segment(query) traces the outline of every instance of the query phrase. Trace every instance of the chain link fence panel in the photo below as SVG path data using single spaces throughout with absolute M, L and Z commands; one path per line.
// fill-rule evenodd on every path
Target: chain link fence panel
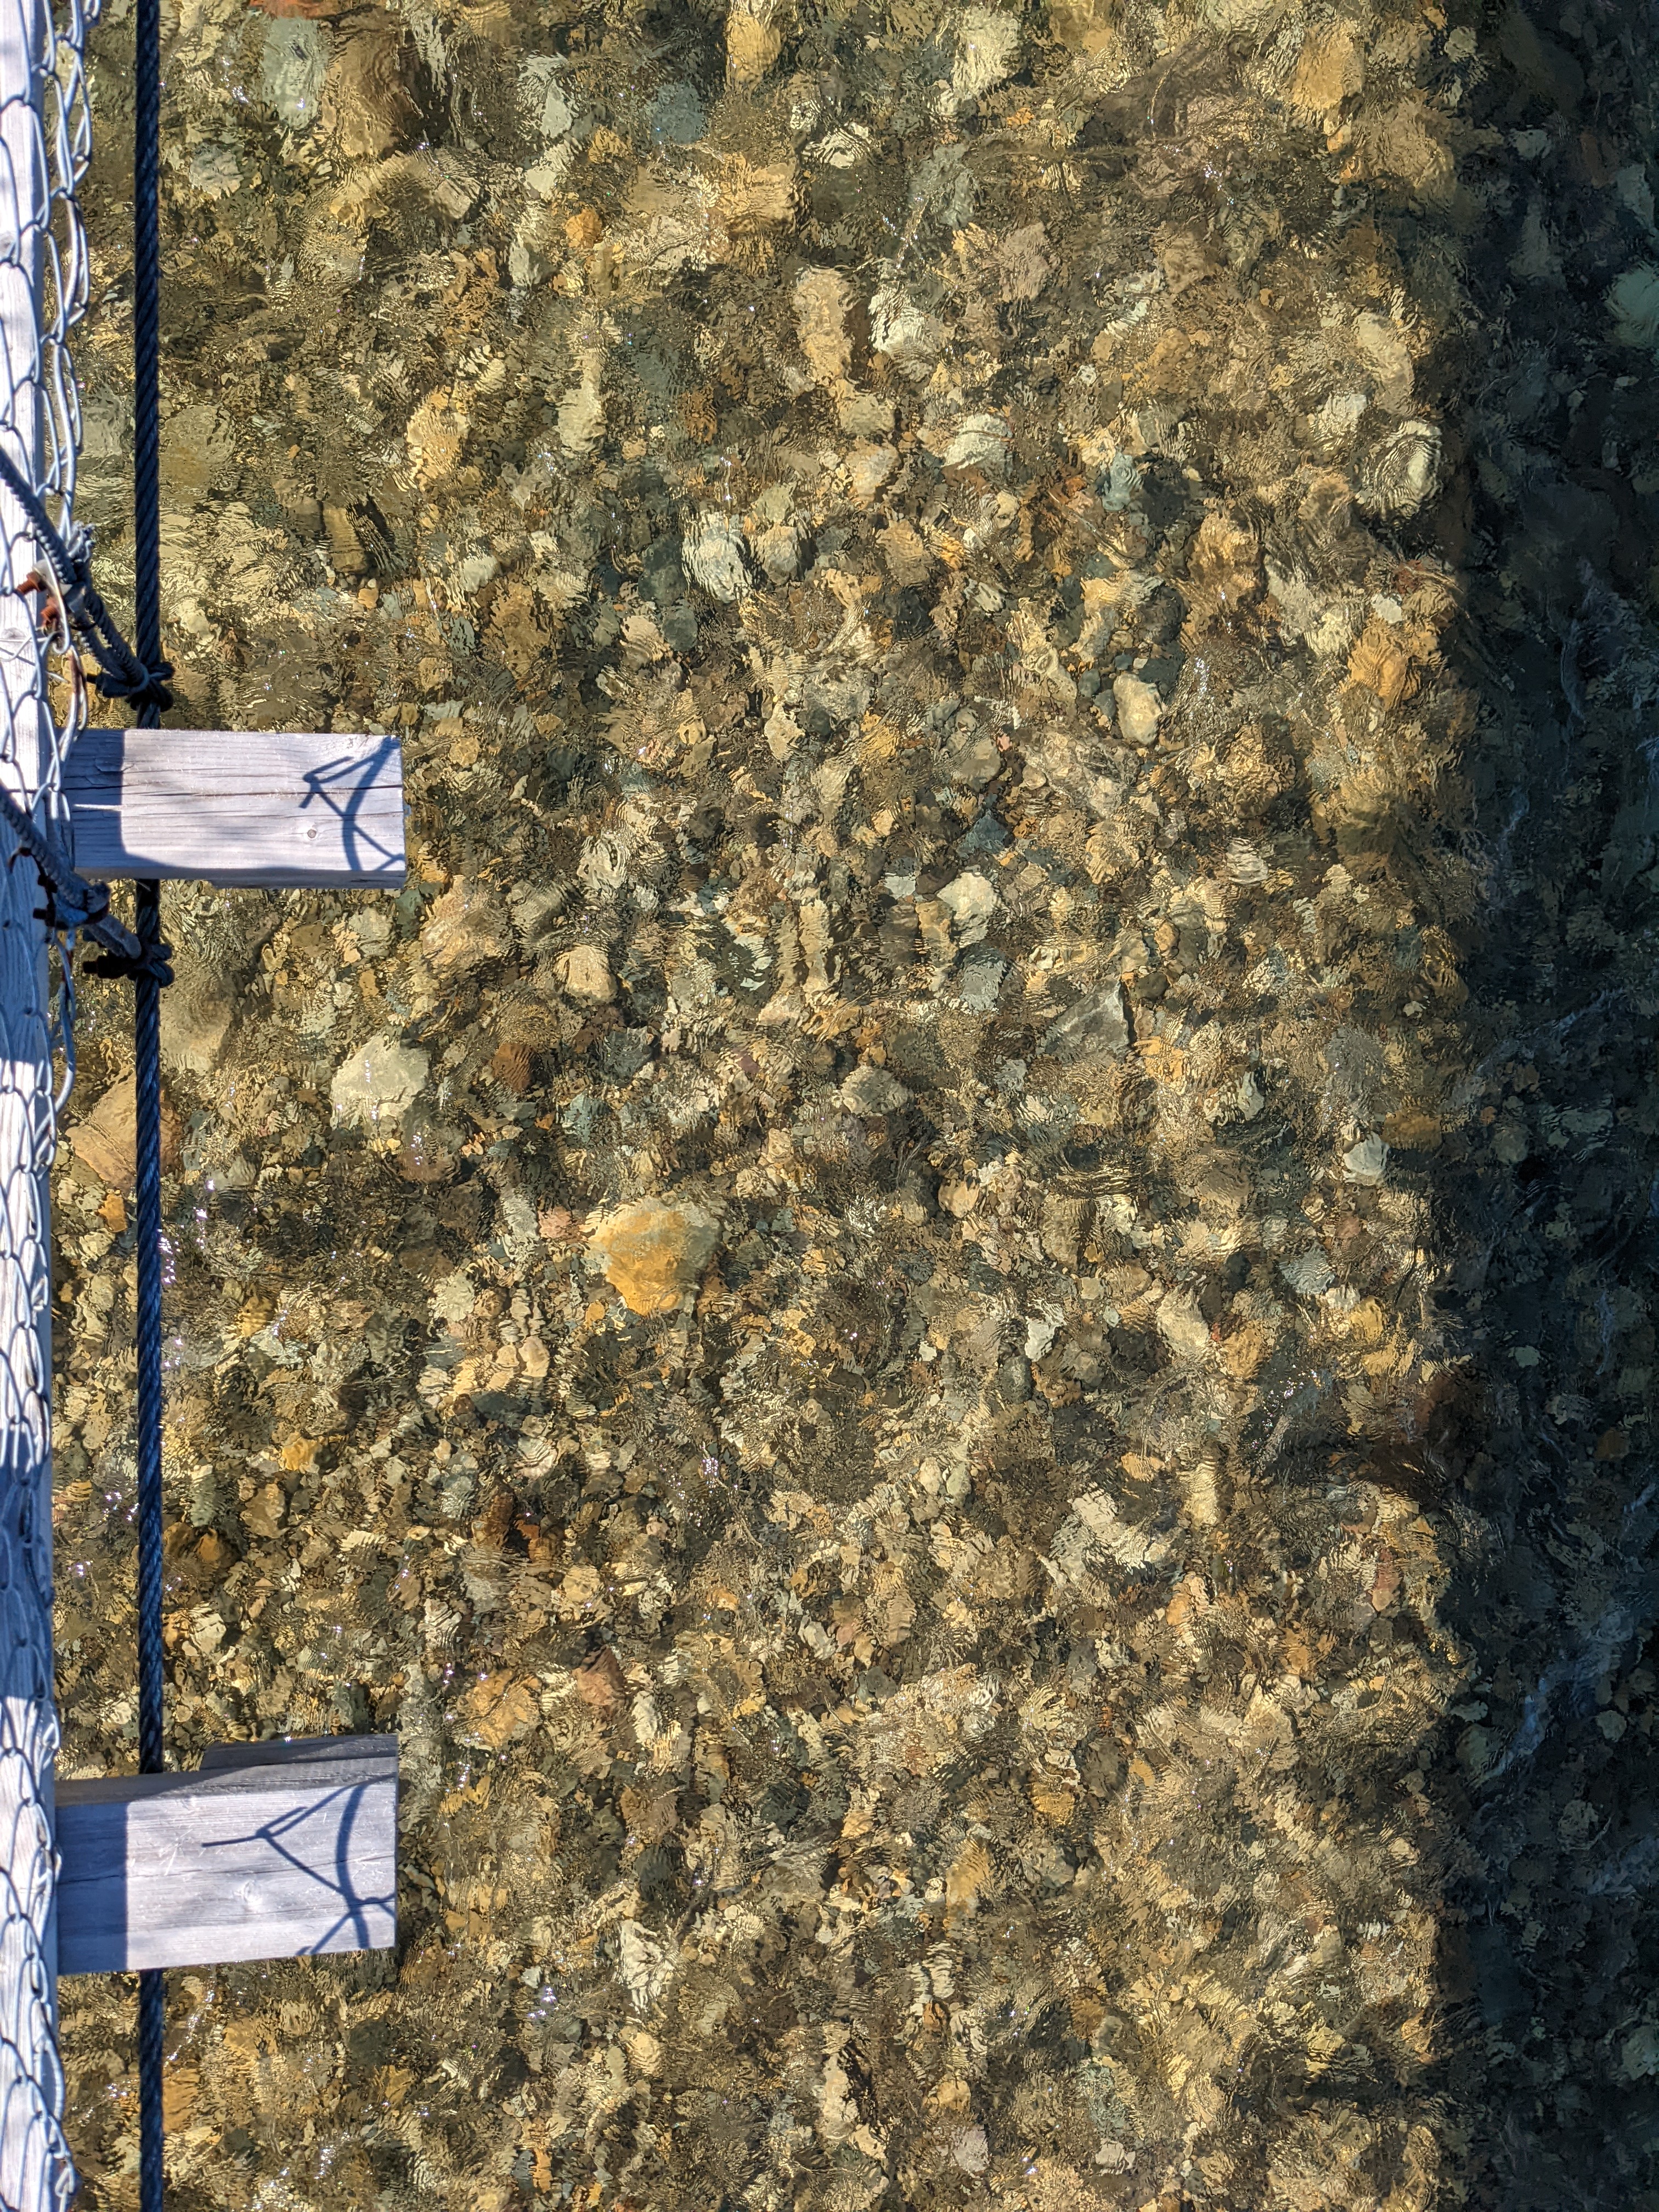
M 58 1735 L 52 1675 L 49 1166 L 72 1062 L 68 955 L 58 947 L 59 989 L 53 999 L 46 922 L 36 871 L 0 823 L 0 2204 L 11 2212 L 68 2205 L 76 2179 L 63 2130 L 64 2080 L 57 2048 L 52 1776 Z M 0 0 L 0 439 L 14 464 L 44 497 L 72 552 L 79 543 L 72 511 L 81 418 L 68 335 L 86 305 L 88 260 L 76 198 L 92 137 L 82 59 L 90 14 L 73 0 Z M 0 680 L 4 694 L 0 779 L 37 823 L 64 835 L 61 761 L 86 720 L 86 692 L 49 569 L 16 503 L 0 492 Z M 63 1053 L 61 1094 L 53 1048 Z

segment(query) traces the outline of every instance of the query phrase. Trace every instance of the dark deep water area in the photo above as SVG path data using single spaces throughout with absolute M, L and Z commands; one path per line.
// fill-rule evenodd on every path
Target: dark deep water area
M 395 1727 L 404 1767 L 398 1951 L 173 1976 L 167 2110 L 177 2212 L 587 2206 L 646 2212 L 837 2212 L 1000 2204 L 1039 2212 L 1654 2212 L 1659 2206 L 1659 1584 L 1653 1293 L 1659 1253 L 1659 82 L 1654 9 L 1629 5 L 737 0 L 737 4 L 178 0 L 167 20 L 166 611 L 183 725 L 398 732 L 409 772 L 411 877 L 401 896 L 169 890 L 169 1735 L 180 1764 L 222 1738 Z M 132 1764 L 131 1061 L 119 988 L 93 984 L 58 1202 L 59 1690 L 70 1774 Z M 84 502 L 112 600 L 127 565 L 129 18 L 118 0 L 96 36 Z M 89 1980 L 64 1986 L 71 2131 L 89 2209 L 137 2206 L 131 1993 Z

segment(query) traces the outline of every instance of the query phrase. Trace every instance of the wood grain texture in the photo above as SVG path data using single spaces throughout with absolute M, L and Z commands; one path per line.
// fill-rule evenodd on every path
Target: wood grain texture
M 396 1939 L 397 1747 L 395 1737 L 343 1737 L 284 1744 L 218 1747 L 198 1772 L 59 1783 L 57 1792 L 59 1972 L 77 1973 L 212 1964 L 391 1947 Z
M 394 737 L 306 733 L 87 729 L 65 759 L 64 777 L 76 868 L 88 878 L 186 878 L 225 886 L 352 886 L 399 888 L 405 877 L 401 748 Z

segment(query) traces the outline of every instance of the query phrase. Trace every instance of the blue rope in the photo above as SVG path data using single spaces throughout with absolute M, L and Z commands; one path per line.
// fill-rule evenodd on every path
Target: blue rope
M 137 1218 L 137 1627 L 140 1772 L 160 1773 L 164 1768 L 163 1703 L 162 1286 L 161 1176 L 160 983 L 153 971 L 143 970 L 135 978 Z M 165 1978 L 160 1969 L 139 1976 L 138 2045 L 141 2133 L 140 2212 L 162 2212 L 164 2196 L 162 2106 Z M 137 934 L 148 951 L 160 945 L 160 884 L 146 881 L 137 885 Z
M 164 1765 L 163 1695 L 162 1273 L 161 1168 L 160 982 L 155 970 L 161 939 L 160 884 L 137 884 L 137 935 L 152 957 L 134 980 L 137 1170 L 137 1626 L 140 1771 L 161 1772 Z M 160 0 L 138 0 L 136 9 L 134 218 L 134 472 L 136 659 L 145 672 L 161 669 L 159 460 L 160 281 L 159 137 L 161 80 Z M 164 1975 L 154 1969 L 139 1976 L 140 2212 L 163 2212 L 165 2188 L 162 2093 L 166 2017 Z M 158 728 L 166 690 L 154 681 L 135 696 L 140 727 Z
M 153 963 L 157 981 L 163 984 L 173 980 L 166 945 L 147 946 L 110 911 L 107 887 L 87 881 L 76 872 L 70 856 L 1 786 L 0 812 L 11 830 L 21 850 L 33 860 L 46 904 L 34 913 L 52 933 L 83 932 L 105 949 L 103 957 L 90 964 L 90 973 L 136 977 Z
M 85 532 L 76 529 L 67 544 L 52 523 L 37 494 L 0 448 L 0 479 L 23 508 L 47 557 L 63 608 L 71 625 L 86 641 L 100 665 L 95 685 L 102 696 L 128 699 L 141 713 L 150 705 L 164 710 L 173 703 L 166 679 L 173 674 L 172 665 L 157 658 L 146 666 L 124 639 L 92 583 L 89 570 L 90 538 Z M 40 586 L 38 574 L 20 587 L 26 591 Z

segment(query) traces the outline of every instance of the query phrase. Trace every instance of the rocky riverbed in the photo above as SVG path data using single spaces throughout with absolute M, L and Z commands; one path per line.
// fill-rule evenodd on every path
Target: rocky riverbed
M 168 892 L 170 1742 L 395 1727 L 405 1777 L 398 1952 L 174 1976 L 168 2153 L 179 2209 L 584 2205 L 660 2212 L 960 2206 L 1358 2212 L 1657 2206 L 1653 1443 L 1659 272 L 1653 17 L 1630 5 L 951 3 L 189 1 L 167 15 L 165 608 L 184 723 L 398 732 L 410 776 L 410 881 L 400 896 Z M 132 1764 L 131 1064 L 122 991 L 89 984 L 58 1210 L 59 1687 L 68 1773 Z M 112 598 L 126 568 L 126 17 L 96 33 L 84 508 Z M 64 1985 L 71 2132 L 90 2207 L 137 2204 L 131 1990 Z

